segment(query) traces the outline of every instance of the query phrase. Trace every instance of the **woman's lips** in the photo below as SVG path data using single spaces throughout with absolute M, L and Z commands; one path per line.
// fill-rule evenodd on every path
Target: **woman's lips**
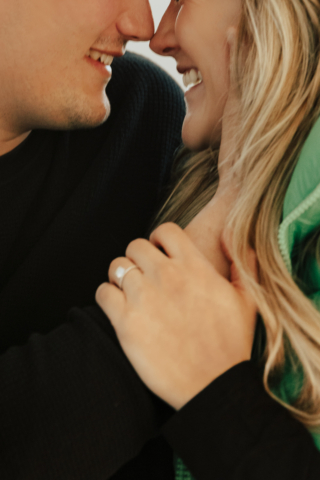
M 204 88 L 204 82 L 202 81 L 198 83 L 193 85 L 188 85 L 190 86 L 186 89 L 185 94 L 186 98 L 188 96 L 192 96 L 192 94 L 199 91 L 203 88 Z

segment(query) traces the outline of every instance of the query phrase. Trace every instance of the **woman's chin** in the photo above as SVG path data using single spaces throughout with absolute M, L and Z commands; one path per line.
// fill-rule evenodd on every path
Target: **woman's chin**
M 194 123 L 187 113 L 182 128 L 182 136 L 183 144 L 188 148 L 193 151 L 200 151 L 208 148 L 209 144 L 208 140 L 205 137 L 204 132 L 200 129 L 198 124 L 194 124 Z
M 210 147 L 214 149 L 219 147 L 221 139 L 221 122 L 211 122 L 214 124 L 210 126 L 210 123 L 204 124 L 200 121 L 197 121 L 195 114 L 187 113 L 182 128 L 182 139 L 185 146 L 191 150 L 196 152 L 205 150 Z

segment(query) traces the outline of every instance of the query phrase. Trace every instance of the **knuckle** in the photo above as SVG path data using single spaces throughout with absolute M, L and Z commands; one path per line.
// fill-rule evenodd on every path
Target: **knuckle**
M 160 235 L 164 234 L 164 235 L 175 231 L 179 228 L 175 223 L 171 222 L 166 222 L 159 226 L 155 231 L 156 233 Z
M 132 254 L 143 246 L 145 241 L 147 240 L 139 238 L 130 242 L 127 247 L 125 252 L 126 256 L 130 257 L 131 253 Z
M 161 235 L 161 234 L 166 232 L 167 231 L 168 223 L 164 223 L 157 227 L 156 231 L 155 229 L 155 234 L 157 235 Z

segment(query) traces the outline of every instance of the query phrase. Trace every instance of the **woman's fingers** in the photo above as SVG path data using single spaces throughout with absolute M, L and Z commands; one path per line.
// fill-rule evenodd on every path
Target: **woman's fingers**
M 150 241 L 143 239 L 136 239 L 129 244 L 126 250 L 126 258 L 128 261 L 123 264 L 130 266 L 131 262 L 139 267 L 140 271 L 148 277 L 153 278 L 158 276 L 159 270 L 169 265 L 171 259 L 175 259 L 183 261 L 187 265 L 190 261 L 198 260 L 202 255 L 188 236 L 180 227 L 172 223 L 166 223 L 157 228 L 150 236 Z M 110 280 L 114 283 L 118 284 L 114 276 L 114 272 L 115 268 L 112 262 L 109 272 L 111 273 Z
M 117 331 L 120 327 L 121 323 L 126 317 L 126 301 L 124 293 L 116 286 L 109 283 L 102 283 L 98 288 L 96 292 L 95 298 L 97 303 L 107 316 L 114 327 Z
M 150 241 L 143 239 L 136 239 L 129 244 L 126 251 L 126 257 L 120 257 L 116 259 L 110 264 L 109 271 L 109 281 L 116 285 L 124 291 L 125 296 L 137 294 L 140 288 L 144 278 L 148 277 L 154 279 L 159 277 L 159 273 L 168 271 L 165 267 L 169 266 L 173 258 L 180 259 L 186 263 L 195 258 L 199 259 L 200 253 L 184 231 L 179 227 L 171 222 L 160 226 L 151 234 Z M 161 248 L 165 253 L 160 250 Z
M 144 274 L 148 275 L 153 276 L 154 272 L 158 269 L 160 265 L 165 263 L 168 259 L 165 254 L 164 254 L 150 242 L 145 239 L 136 239 L 129 244 L 126 250 L 126 258 L 130 261 L 137 265 Z
M 200 253 L 188 236 L 180 227 L 173 223 L 167 223 L 158 227 L 150 236 L 150 241 L 143 239 L 138 239 L 131 242 L 128 246 L 126 252 L 126 257 L 139 266 L 142 272 L 148 275 L 153 276 L 160 267 L 170 263 L 170 259 L 175 259 L 182 260 L 186 262 L 191 259 L 198 258 Z
M 119 257 L 112 261 L 110 265 L 108 274 L 110 283 L 112 283 L 122 290 L 123 290 L 125 296 L 133 294 L 134 296 L 141 283 L 143 274 L 138 265 L 137 265 L 127 258 L 125 257 Z
M 188 236 L 179 226 L 173 223 L 164 223 L 154 230 L 150 236 L 150 242 L 158 248 L 161 248 L 169 258 L 174 258 L 186 261 L 191 258 L 199 257 L 200 253 Z
M 179 408 L 188 401 L 215 378 L 237 363 L 250 358 L 256 313 L 252 301 L 241 288 L 235 271 L 235 281 L 231 282 L 219 274 L 197 249 L 184 231 L 172 224 L 164 224 L 152 234 L 150 242 L 141 239 L 130 243 L 127 252 L 128 256 L 114 260 L 110 266 L 109 275 L 110 281 L 119 286 L 119 274 L 123 279 L 123 292 L 116 285 L 106 284 L 99 287 L 96 296 L 97 302 L 109 318 L 114 327 L 123 350 L 141 378 L 152 391 L 175 408 Z M 159 247 L 163 248 L 168 257 L 160 251 Z

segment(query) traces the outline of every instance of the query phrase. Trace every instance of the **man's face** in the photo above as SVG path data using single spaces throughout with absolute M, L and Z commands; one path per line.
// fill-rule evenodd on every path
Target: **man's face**
M 111 77 L 110 57 L 123 55 L 127 40 L 149 40 L 153 34 L 153 21 L 148 0 L 0 0 L 0 40 L 1 50 L 0 75 L 0 127 L 15 130 L 21 133 L 36 128 L 49 128 L 66 129 L 100 125 L 110 114 L 110 107 L 105 91 L 106 86 Z M 89 52 L 92 57 L 105 53 L 103 59 L 107 65 L 88 57 Z

